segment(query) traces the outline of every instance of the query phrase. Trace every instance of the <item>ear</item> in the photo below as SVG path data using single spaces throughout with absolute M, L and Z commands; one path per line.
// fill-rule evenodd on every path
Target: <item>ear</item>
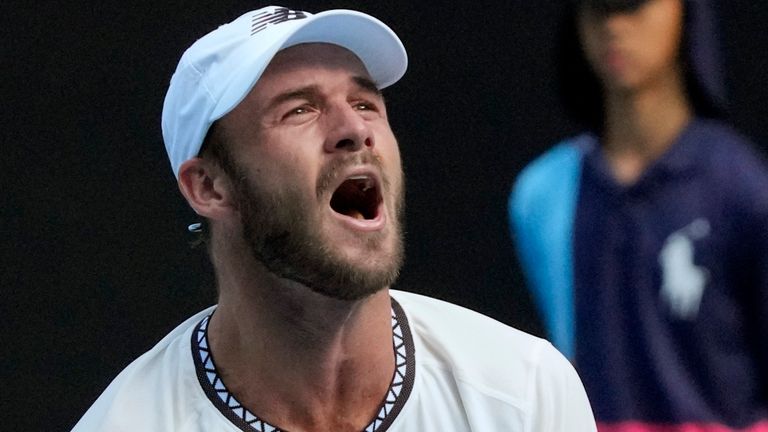
M 231 189 L 229 179 L 219 167 L 210 161 L 197 157 L 184 162 L 179 169 L 178 183 L 180 190 L 193 210 L 200 215 L 213 220 L 224 218 L 234 212 Z

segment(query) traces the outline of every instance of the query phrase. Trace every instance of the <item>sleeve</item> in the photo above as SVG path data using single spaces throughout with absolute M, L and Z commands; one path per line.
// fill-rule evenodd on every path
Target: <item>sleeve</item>
M 127 432 L 110 419 L 110 414 L 113 411 L 111 406 L 114 402 L 113 394 L 105 391 L 89 409 L 73 428 L 71 432 L 89 432 L 93 431 L 116 432 Z
M 529 431 L 534 432 L 596 432 L 597 428 L 591 407 L 583 385 L 576 371 L 571 363 L 551 345 L 547 344 L 546 349 L 542 350 L 542 356 L 535 381 L 535 397 L 530 401 L 533 405 L 531 421 Z
M 582 168 L 583 151 L 579 143 L 587 137 L 561 143 L 538 158 L 523 170 L 516 181 L 508 201 L 508 219 L 513 242 L 518 259 L 550 339 L 565 356 L 573 357 L 574 351 L 573 263 L 572 250 L 573 227 Z

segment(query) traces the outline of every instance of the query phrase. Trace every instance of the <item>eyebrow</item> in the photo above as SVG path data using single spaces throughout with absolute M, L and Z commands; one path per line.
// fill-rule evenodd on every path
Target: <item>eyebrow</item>
M 317 94 L 319 93 L 319 88 L 314 85 L 307 86 L 290 90 L 277 95 L 267 104 L 268 110 L 279 105 L 284 102 L 296 99 L 315 99 Z
M 363 76 L 353 76 L 352 79 L 358 86 L 365 90 L 377 95 L 381 96 L 381 92 L 377 85 L 370 79 Z
M 268 108 L 272 108 L 285 102 L 296 99 L 307 99 L 312 100 L 317 98 L 317 95 L 321 93 L 320 88 L 315 85 L 310 85 L 299 88 L 292 89 L 277 95 L 271 99 L 267 106 Z M 355 84 L 363 90 L 378 96 L 383 96 L 377 85 L 369 78 L 362 76 L 353 76 L 351 79 Z

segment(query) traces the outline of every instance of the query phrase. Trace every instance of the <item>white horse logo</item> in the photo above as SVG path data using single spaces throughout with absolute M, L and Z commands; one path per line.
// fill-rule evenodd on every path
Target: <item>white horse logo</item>
M 668 236 L 659 255 L 659 261 L 662 271 L 662 285 L 660 294 L 661 298 L 669 307 L 672 314 L 682 319 L 692 320 L 697 317 L 702 296 L 709 277 L 709 270 L 694 263 L 694 240 L 707 236 L 710 231 L 710 224 L 706 219 L 698 218 L 686 227 L 674 232 Z

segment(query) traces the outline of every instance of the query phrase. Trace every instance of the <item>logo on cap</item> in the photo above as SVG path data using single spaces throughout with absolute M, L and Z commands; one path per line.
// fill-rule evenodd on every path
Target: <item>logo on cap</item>
M 305 12 L 292 10 L 284 7 L 279 7 L 270 12 L 265 11 L 255 15 L 252 18 L 252 23 L 251 36 L 265 29 L 269 24 L 277 24 L 288 21 L 307 18 L 307 14 Z

